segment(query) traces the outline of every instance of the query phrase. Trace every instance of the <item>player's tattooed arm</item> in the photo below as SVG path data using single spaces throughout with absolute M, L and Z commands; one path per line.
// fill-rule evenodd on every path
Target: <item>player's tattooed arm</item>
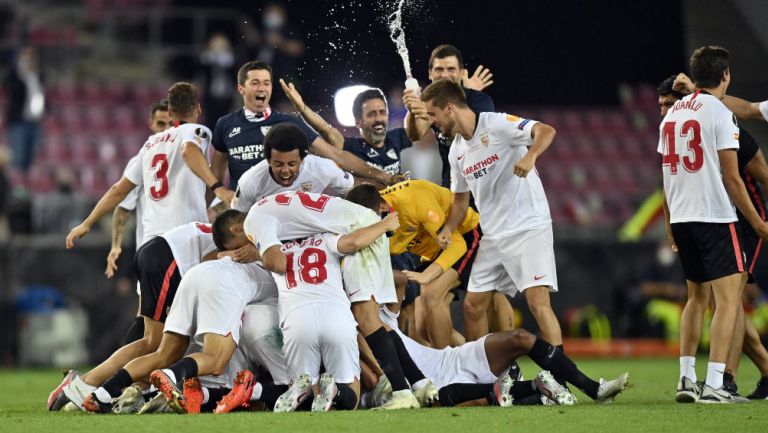
M 397 212 L 392 212 L 386 216 L 383 220 L 367 227 L 362 228 L 348 234 L 341 236 L 338 241 L 337 246 L 338 251 L 343 254 L 350 254 L 367 247 L 374 243 L 378 239 L 388 231 L 394 231 L 400 226 Z
M 287 83 L 281 78 L 279 82 L 285 94 L 305 121 L 314 129 L 330 144 L 339 149 L 343 149 L 344 145 L 344 137 L 340 131 L 327 122 L 317 113 L 307 106 L 299 92 L 296 89 L 293 83 Z
M 65 244 L 66 248 L 70 249 L 74 247 L 74 242 L 87 234 L 93 225 L 103 216 L 114 209 L 136 186 L 136 185 L 123 176 L 119 181 L 112 186 L 102 197 L 88 216 L 82 223 L 71 230 L 66 237 Z
M 121 254 L 121 247 L 124 233 L 130 211 L 119 206 L 116 206 L 113 212 L 112 227 L 111 231 L 112 237 L 111 249 L 107 257 L 107 266 L 105 272 L 106 278 L 112 278 L 115 272 L 118 268 L 116 264 L 117 260 Z

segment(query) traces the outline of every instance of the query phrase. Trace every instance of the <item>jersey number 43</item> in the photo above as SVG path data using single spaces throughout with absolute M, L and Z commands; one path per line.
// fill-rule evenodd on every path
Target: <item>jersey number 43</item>
M 695 173 L 701 169 L 704 163 L 703 150 L 701 146 L 701 128 L 699 122 L 695 120 L 687 120 L 682 125 L 680 131 L 679 138 L 688 140 L 686 146 L 689 153 L 682 158 L 682 164 L 685 170 L 691 173 Z M 678 137 L 676 133 L 676 122 L 665 122 L 662 128 L 662 137 L 664 145 L 663 149 L 662 166 L 669 166 L 671 175 L 677 174 L 679 162 L 681 158 L 677 151 L 676 140 Z

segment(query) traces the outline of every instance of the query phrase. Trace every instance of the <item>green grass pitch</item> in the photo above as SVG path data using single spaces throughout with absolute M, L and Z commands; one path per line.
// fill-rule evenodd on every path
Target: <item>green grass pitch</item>
M 611 405 L 596 405 L 587 397 L 577 392 L 579 403 L 574 407 L 447 408 L 385 412 L 333 412 L 325 414 L 295 413 L 291 414 L 243 413 L 215 416 L 210 414 L 196 415 L 99 416 L 82 413 L 49 413 L 44 406 L 48 394 L 62 378 L 57 370 L 0 370 L 0 433 L 23 432 L 71 432 L 88 433 L 151 432 L 175 433 L 201 431 L 206 433 L 219 432 L 285 433 L 305 431 L 314 433 L 331 432 L 422 432 L 551 432 L 555 433 L 578 432 L 675 432 L 768 432 L 768 401 L 737 405 L 678 404 L 674 402 L 674 391 L 678 370 L 677 359 L 655 360 L 576 360 L 581 369 L 595 378 L 601 374 L 611 378 L 625 371 L 631 372 L 630 388 Z M 758 378 L 758 371 L 745 358 L 738 384 L 745 395 L 751 392 Z M 538 370 L 525 357 L 521 363 L 524 373 L 530 377 Z M 699 373 L 703 377 L 706 359 L 698 359 Z

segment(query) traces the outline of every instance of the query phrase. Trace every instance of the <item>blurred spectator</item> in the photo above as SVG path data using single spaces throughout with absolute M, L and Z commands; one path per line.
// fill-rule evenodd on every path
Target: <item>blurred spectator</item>
M 404 119 L 407 113 L 407 110 L 402 100 L 403 96 L 403 89 L 399 86 L 395 86 L 390 89 L 388 97 L 389 105 L 388 104 L 389 118 L 389 128 L 398 128 L 403 127 Z
M 300 34 L 288 21 L 287 13 L 283 5 L 279 3 L 270 3 L 265 6 L 261 16 L 262 20 L 262 27 L 255 52 L 255 59 L 263 61 L 271 65 L 275 81 L 281 77 L 288 82 L 298 81 L 293 75 L 304 54 L 305 46 Z
M 236 93 L 235 88 L 231 85 L 232 79 L 236 76 L 235 55 L 229 40 L 223 33 L 214 33 L 209 39 L 207 48 L 201 55 L 199 61 L 199 71 L 201 86 L 203 93 L 203 116 L 205 117 L 207 126 L 213 128 L 218 118 L 227 114 L 231 111 Z
M 9 137 L 13 152 L 13 163 L 15 167 L 26 173 L 33 163 L 35 151 L 40 138 L 41 122 L 45 108 L 45 99 L 43 86 L 39 68 L 39 60 L 36 50 L 32 47 L 24 47 L 19 50 L 15 64 L 10 70 L 6 78 L 5 87 L 8 94 L 8 103 L 6 109 L 6 121 L 9 128 Z
M 89 213 L 90 204 L 87 198 L 75 188 L 76 182 L 75 175 L 69 167 L 61 167 L 56 170 L 54 191 L 50 193 L 33 197 L 33 211 L 34 231 L 40 233 L 66 233 Z
M 9 159 L 9 154 L 5 147 L 0 147 L 0 243 L 1 243 L 7 240 L 9 235 L 8 210 L 8 203 L 10 199 L 11 188 L 12 188 L 7 174 Z

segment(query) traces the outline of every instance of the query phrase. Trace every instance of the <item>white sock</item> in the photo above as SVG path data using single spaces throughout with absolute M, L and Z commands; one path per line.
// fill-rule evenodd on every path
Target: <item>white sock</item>
M 425 378 L 423 379 L 422 379 L 413 384 L 412 389 L 415 390 L 421 389 L 429 383 L 429 379 Z
M 250 399 L 250 401 L 256 401 L 260 399 L 263 391 L 263 387 L 261 383 L 257 382 L 256 382 L 253 388 L 252 393 Z
M 696 360 L 694 356 L 682 356 L 679 358 L 680 366 L 680 378 L 686 377 L 695 383 L 697 379 L 695 367 L 695 362 Z
M 112 399 L 112 396 L 107 392 L 105 388 L 101 387 L 100 387 L 94 391 L 95 396 L 96 394 L 97 399 L 103 403 L 110 403 Z
M 163 372 L 166 373 L 173 383 L 178 383 L 177 379 L 174 372 L 170 369 L 162 369 Z
M 207 387 L 202 387 L 203 399 L 202 404 L 204 404 L 208 402 L 210 398 L 210 396 L 209 391 Z
M 724 374 L 726 363 L 721 363 L 709 362 L 708 365 L 707 374 L 705 383 L 709 386 L 714 389 L 720 389 L 723 384 L 723 372 Z

